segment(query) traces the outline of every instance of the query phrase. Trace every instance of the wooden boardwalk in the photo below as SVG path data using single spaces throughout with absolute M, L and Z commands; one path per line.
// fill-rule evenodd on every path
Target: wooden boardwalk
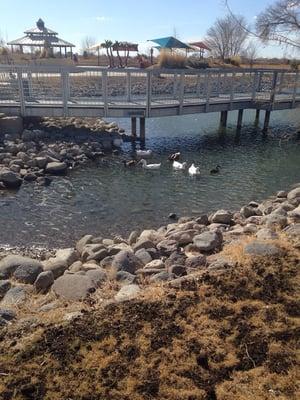
M 183 70 L 153 70 L 125 69 L 112 70 L 104 68 L 59 67 L 15 66 L 0 66 L 0 111 L 10 115 L 31 116 L 110 117 L 115 118 L 128 117 L 132 119 L 171 116 L 213 112 L 223 112 L 223 124 L 226 119 L 225 113 L 231 110 L 242 110 L 247 109 L 266 110 L 266 120 L 270 111 L 295 108 L 300 106 L 300 88 L 298 72 L 283 70 L 233 69 Z

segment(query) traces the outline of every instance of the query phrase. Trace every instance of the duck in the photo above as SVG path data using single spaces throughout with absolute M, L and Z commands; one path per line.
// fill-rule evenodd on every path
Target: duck
M 216 174 L 220 172 L 220 170 L 221 166 L 217 165 L 216 168 L 212 169 L 210 172 L 210 174 Z
M 123 160 L 122 163 L 123 163 L 125 167 L 131 167 L 136 165 L 137 163 L 137 161 L 135 160 L 128 160 L 130 161 Z
M 153 153 L 152 150 L 148 149 L 150 150 L 136 150 L 136 152 L 137 156 L 142 157 L 150 157 L 152 154 Z
M 178 170 L 182 170 L 186 168 L 187 164 L 186 162 L 181 163 L 177 161 L 173 161 L 173 169 Z
M 141 164 L 144 169 L 155 170 L 159 169 L 161 167 L 161 163 L 153 164 L 147 164 L 147 163 L 145 159 L 141 159 L 138 164 Z
M 180 157 L 181 153 L 180 152 L 176 152 L 176 153 L 171 154 L 168 156 L 168 160 L 171 161 L 178 161 Z
M 198 175 L 200 174 L 200 170 L 199 167 L 195 167 L 194 163 L 192 163 L 192 164 L 188 170 L 189 174 L 192 175 Z

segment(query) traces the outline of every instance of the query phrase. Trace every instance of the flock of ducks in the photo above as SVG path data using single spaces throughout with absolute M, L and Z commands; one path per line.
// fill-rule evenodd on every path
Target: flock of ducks
M 124 160 L 123 163 L 125 167 L 129 167 L 137 165 L 141 165 L 144 169 L 151 170 L 157 170 L 161 168 L 161 163 L 152 164 L 148 164 L 145 158 L 151 157 L 153 153 L 152 150 L 136 150 L 136 155 L 139 161 L 133 159 L 128 161 Z M 173 170 L 185 170 L 187 167 L 187 162 L 181 162 L 177 161 L 180 159 L 181 153 L 179 152 L 168 155 L 168 160 L 172 162 Z M 196 167 L 194 163 L 192 163 L 188 170 L 189 175 L 193 176 L 200 175 L 200 168 Z M 218 165 L 209 172 L 212 174 L 216 174 L 220 172 L 221 167 Z

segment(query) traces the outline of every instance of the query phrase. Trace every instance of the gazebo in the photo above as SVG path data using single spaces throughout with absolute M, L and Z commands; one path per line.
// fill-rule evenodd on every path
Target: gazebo
M 168 49 L 172 51 L 174 49 L 185 49 L 186 51 L 192 48 L 187 44 L 178 40 L 177 38 L 170 36 L 171 37 L 167 37 L 155 39 L 148 40 L 158 44 L 158 47 L 155 48 L 160 49 Z
M 21 53 L 25 47 L 44 49 L 50 53 L 48 54 L 53 54 L 53 49 L 58 48 L 61 56 L 63 48 L 65 57 L 67 57 L 67 50 L 69 47 L 72 58 L 72 48 L 76 46 L 58 37 L 58 33 L 46 27 L 44 21 L 40 18 L 37 22 L 35 27 L 31 29 L 25 31 L 25 36 L 7 43 L 11 48 L 13 53 L 14 46 L 19 46 Z
M 204 52 L 206 51 L 210 51 L 210 49 L 204 42 L 200 41 L 196 42 L 189 43 L 189 44 L 194 50 L 199 51 L 200 58 L 203 58 L 204 56 Z

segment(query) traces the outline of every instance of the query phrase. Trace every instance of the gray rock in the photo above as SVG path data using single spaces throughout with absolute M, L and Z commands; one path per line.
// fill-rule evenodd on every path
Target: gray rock
M 46 166 L 45 170 L 46 172 L 54 175 L 58 175 L 66 173 L 67 167 L 66 163 L 62 162 L 57 162 L 53 161 L 55 162 L 49 162 Z
M 139 233 L 137 231 L 133 231 L 129 236 L 128 241 L 129 245 L 134 245 L 132 244 L 136 243 L 137 240 L 139 236 Z
M 113 266 L 112 265 L 114 258 L 114 256 L 109 256 L 105 258 L 100 262 L 100 266 L 105 269 L 109 269 Z
M 9 280 L 0 280 L 0 299 L 3 298 L 7 291 L 11 288 L 11 284 Z
M 53 273 L 54 279 L 56 279 L 62 275 L 63 275 L 66 270 L 67 270 L 68 266 L 65 261 L 55 259 L 49 260 L 44 262 L 44 271 L 50 271 Z
M 300 187 L 298 187 L 292 190 L 288 193 L 287 198 L 289 201 L 293 201 L 293 204 L 298 205 L 300 204 Z
M 178 244 L 175 240 L 171 240 L 168 239 L 160 241 L 157 245 L 157 249 L 162 253 L 160 254 L 168 256 L 172 253 L 175 252 L 178 248 Z
M 13 310 L 0 308 L 0 318 L 2 318 L 7 321 L 10 321 L 16 318 L 16 314 Z
M 13 275 L 16 280 L 23 283 L 29 284 L 33 284 L 35 281 L 37 277 L 43 270 L 41 263 L 40 265 L 22 265 L 17 267 Z
M 83 251 L 84 247 L 92 242 L 93 236 L 91 235 L 84 235 L 76 244 L 76 250 L 81 254 Z
M 290 225 L 284 229 L 285 234 L 289 237 L 294 238 L 300 238 L 300 223 L 297 223 Z
M 16 286 L 18 287 L 13 287 L 10 289 L 8 291 L 5 295 L 1 303 L 2 306 L 15 306 L 24 302 L 26 298 L 26 292 L 24 288 L 22 287 Z
M 163 282 L 171 280 L 175 278 L 175 275 L 167 271 L 163 271 L 161 272 L 156 274 L 152 276 L 151 275 L 150 282 L 155 283 Z
M 277 197 L 280 198 L 287 198 L 287 194 L 289 194 L 285 191 L 281 191 L 277 192 Z
M 15 271 L 18 267 L 32 267 L 42 268 L 42 264 L 38 261 L 30 258 L 16 255 L 10 255 L 3 258 L 0 262 L 0 279 L 6 279 L 10 277 Z
M 247 244 L 244 248 L 244 250 L 245 254 L 255 256 L 279 256 L 283 255 L 283 250 L 281 249 L 277 246 L 263 241 L 256 240 L 251 243 Z
M 95 287 L 100 287 L 102 283 L 106 281 L 107 279 L 107 274 L 105 270 L 101 268 L 98 267 L 97 269 L 92 269 L 87 271 L 86 274 L 92 281 L 94 283 Z
M 126 271 L 130 273 L 134 274 L 136 270 L 143 267 L 143 263 L 141 261 L 136 255 L 131 252 L 123 250 L 118 253 L 114 258 L 112 263 L 112 267 L 117 271 Z
M 154 248 L 155 246 L 152 241 L 151 241 L 147 239 L 140 239 L 133 245 L 133 249 L 135 253 L 136 252 L 141 249 L 143 249 Z
M 178 251 L 174 251 L 165 261 L 165 266 L 166 268 L 170 268 L 172 265 L 176 264 L 180 264 L 184 265 L 185 264 L 186 256 L 185 254 Z
M 300 205 L 292 211 L 288 212 L 288 216 L 295 222 L 300 222 Z
M 87 297 L 91 293 L 95 291 L 95 285 L 93 281 L 87 276 L 83 275 L 71 274 L 67 274 L 69 275 L 64 275 L 55 280 L 52 287 L 55 294 L 67 300 L 71 300 L 76 301 L 81 300 Z
M 148 276 L 154 275 L 159 273 L 163 271 L 161 269 L 151 268 L 142 268 L 144 269 L 139 269 L 136 271 L 136 275 L 145 277 Z
M 15 189 L 20 187 L 22 183 L 22 180 L 20 176 L 16 173 L 6 168 L 0 168 L 0 182 L 1 182 L 8 188 L 10 188 Z
M 165 265 L 163 261 L 159 259 L 155 259 L 157 260 L 153 260 L 145 265 L 144 268 L 145 269 L 164 269 L 165 267 Z
M 45 292 L 51 287 L 54 282 L 54 276 L 52 272 L 53 271 L 43 271 L 45 272 L 41 272 L 37 277 L 34 283 L 34 285 L 37 291 L 40 292 Z
M 263 228 L 258 231 L 257 231 L 256 235 L 257 239 L 262 240 L 273 240 L 278 239 L 278 234 L 274 231 L 268 228 Z
M 101 261 L 108 256 L 108 251 L 104 248 L 105 249 L 101 249 L 95 252 L 91 252 L 89 256 L 86 259 L 86 261 L 90 261 L 93 260 L 97 261 Z
M 74 248 L 66 248 L 64 249 L 60 249 L 56 252 L 55 257 L 56 259 L 66 263 L 69 266 L 73 263 L 78 260 L 78 254 Z
M 111 256 L 115 255 L 122 251 L 132 252 L 132 250 L 131 246 L 130 246 L 125 243 L 120 243 L 109 246 L 108 251 L 108 255 Z
M 228 225 L 230 224 L 233 217 L 233 215 L 230 211 L 224 210 L 219 210 L 212 216 L 211 221 L 213 223 L 219 223 Z
M 36 157 L 35 160 L 36 164 L 39 168 L 44 169 L 46 167 L 47 163 L 47 158 L 45 157 Z
M 125 301 L 130 300 L 135 298 L 140 294 L 141 290 L 141 289 L 138 285 L 134 284 L 130 284 L 128 285 L 124 285 L 115 296 L 115 300 L 118 301 Z
M 150 254 L 143 248 L 142 248 L 135 252 L 136 257 L 138 257 L 144 265 L 145 265 L 153 260 Z
M 268 228 L 277 227 L 282 228 L 286 227 L 287 223 L 287 219 L 286 216 L 274 213 L 272 213 L 263 218 L 262 223 L 264 223 Z
M 201 217 L 196 218 L 195 222 L 201 225 L 207 225 L 209 224 L 209 220 L 207 215 L 205 214 L 203 215 L 199 216 Z
M 78 271 L 82 270 L 82 267 L 83 265 L 81 261 L 76 261 L 69 267 L 69 271 L 73 273 L 80 272 Z
M 224 257 L 219 257 L 213 261 L 208 265 L 207 269 L 212 271 L 213 270 L 224 270 L 226 269 L 231 268 L 235 265 L 234 264 L 231 260 L 229 260 Z
M 196 269 L 205 266 L 207 262 L 206 260 L 206 256 L 201 254 L 200 254 L 197 256 L 188 257 L 185 262 L 186 269 L 187 268 L 191 268 Z
M 241 208 L 240 213 L 244 218 L 248 218 L 252 216 L 261 216 L 262 214 L 261 210 L 259 208 L 251 206 L 248 205 Z
M 204 252 L 210 252 L 221 248 L 223 239 L 222 234 L 220 231 L 212 232 L 214 231 L 210 231 L 208 232 L 204 232 L 199 235 L 195 236 L 193 241 L 194 245 L 198 248 L 199 251 Z
M 174 274 L 177 277 L 181 276 L 185 276 L 187 273 L 186 267 L 184 265 L 176 264 L 174 265 L 172 265 L 168 270 L 168 271 L 170 274 Z
M 122 283 L 131 284 L 135 282 L 136 280 L 136 276 L 125 271 L 118 271 L 115 276 L 116 281 Z

